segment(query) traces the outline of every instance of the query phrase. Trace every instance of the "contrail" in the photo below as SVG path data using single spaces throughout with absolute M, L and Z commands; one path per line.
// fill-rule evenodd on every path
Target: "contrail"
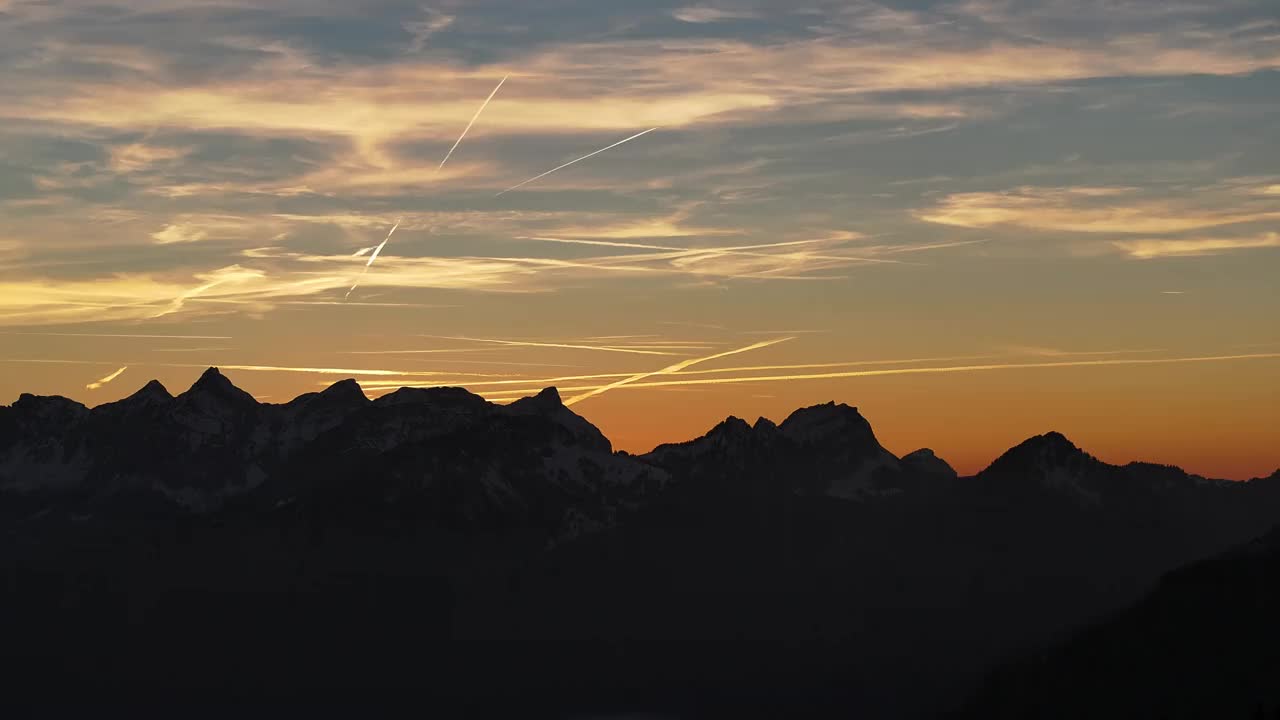
M 442 169 L 445 164 L 482 112 L 496 94 L 509 75 L 504 76 L 475 113 L 459 137 L 455 142 L 439 165 L 437 169 Z
M 830 242 L 822 239 L 793 241 L 722 247 L 689 248 L 666 245 L 538 236 L 517 236 L 516 239 L 558 243 L 652 250 L 662 252 L 617 256 L 617 260 L 623 262 L 646 262 L 658 260 L 679 260 L 690 258 L 696 260 L 732 255 L 786 260 L 797 257 L 796 253 L 764 253 L 752 251 L 760 249 Z M 856 256 L 832 255 L 815 255 L 805 253 L 802 259 L 835 261 L 844 263 L 857 262 L 888 264 L 915 264 L 897 260 Z
M 570 161 L 543 173 L 504 190 L 496 194 L 495 197 L 499 196 L 542 178 L 554 172 L 603 152 L 653 131 L 659 129 L 659 127 L 654 127 L 643 131 L 610 145 L 578 158 Z
M 375 355 L 389 354 L 393 355 L 402 354 L 428 354 L 451 353 L 467 353 L 484 352 L 501 350 L 501 348 L 479 347 L 466 348 L 424 349 L 386 350 L 360 351 L 336 351 L 340 354 Z
M 230 336 L 175 335 L 149 334 L 119 334 L 97 333 L 70 333 L 48 332 L 5 332 L 0 334 L 7 335 L 78 337 L 107 338 L 143 338 L 166 339 L 234 339 Z
M 626 386 L 633 389 L 644 388 L 748 383 L 850 378 L 919 374 L 960 373 L 1015 369 L 1058 368 L 1203 363 L 1258 359 L 1280 359 L 1280 353 L 1258 353 L 1237 355 L 1103 360 L 1091 360 L 1033 363 L 1013 363 L 955 366 L 886 369 L 804 374 L 686 379 L 630 383 Z M 593 387 L 589 386 L 558 388 L 562 391 L 591 390 L 588 394 L 565 402 L 566 405 L 590 394 L 602 392 L 607 388 L 618 387 L 616 383 L 610 386 Z M 514 399 L 515 393 L 537 392 L 540 388 L 530 388 L 520 391 L 512 390 L 495 391 L 490 394 L 489 399 Z M 657 374 L 663 371 L 648 374 Z
M 344 301 L 358 285 L 360 281 L 364 276 L 399 225 L 402 219 L 398 219 L 382 242 L 374 248 L 362 272 L 344 296 Z
M 270 365 L 246 365 L 218 363 L 216 367 L 227 370 L 303 373 L 313 374 L 412 377 L 464 376 L 481 378 L 507 378 L 516 376 L 509 374 L 477 373 L 454 371 L 417 371 L 409 370 L 274 366 Z M 0 363 L 66 364 L 71 365 L 101 365 L 103 361 L 71 359 L 25 358 L 0 358 Z M 206 363 L 178 363 L 139 361 L 134 364 L 150 367 L 183 368 L 195 368 L 204 369 L 210 366 Z
M 611 346 L 588 345 L 527 341 L 521 341 L 454 336 L 426 336 L 444 339 L 490 343 L 513 346 L 558 348 L 638 354 L 655 355 L 671 355 L 674 353 L 662 351 L 639 349 L 623 348 Z
M 777 365 L 735 367 L 699 370 L 687 370 L 672 374 L 680 376 L 799 369 L 828 368 L 912 363 L 927 361 L 950 361 L 967 359 L 999 357 L 992 355 L 975 355 L 908 359 Z M 467 382 L 467 388 L 483 386 L 508 385 L 518 385 L 531 387 L 568 381 L 622 378 L 634 376 L 636 372 L 615 372 L 581 375 L 567 375 L 563 376 L 474 382 Z M 366 382 L 367 386 L 394 385 L 399 388 L 398 381 L 384 381 L 375 380 Z M 407 387 L 438 387 L 438 385 L 417 383 L 402 386 Z M 585 387 L 561 388 L 565 390 L 587 390 L 594 389 L 594 385 Z M 503 392 L 517 392 L 517 390 L 503 390 Z M 644 385 L 632 385 L 638 387 Z
M 757 343 L 744 347 L 700 358 L 688 359 L 658 370 L 637 374 L 591 390 L 583 394 L 571 398 L 563 404 L 567 406 L 625 385 L 657 375 L 675 373 L 696 364 L 762 348 L 794 339 L 793 337 L 785 337 Z
M 121 368 L 95 382 L 90 383 L 86 385 L 86 389 L 91 390 L 95 390 L 117 378 L 119 376 L 128 368 L 126 366 Z
M 812 239 L 723 247 L 692 248 L 648 243 L 636 243 L 576 238 L 562 238 L 542 236 L 516 236 L 516 239 L 558 243 L 592 245 L 612 247 L 644 249 L 698 253 L 709 252 L 731 252 L 778 247 L 802 245 L 831 242 L 825 239 Z

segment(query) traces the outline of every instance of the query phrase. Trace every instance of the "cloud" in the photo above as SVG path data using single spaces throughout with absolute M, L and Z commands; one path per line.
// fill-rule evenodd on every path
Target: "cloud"
M 927 222 L 970 228 L 989 228 L 1006 226 L 1085 233 L 1123 233 L 1127 234 L 1172 233 L 1280 218 L 1280 211 L 1262 204 L 1234 202 L 1228 207 L 1205 203 L 1201 194 L 1166 197 L 1152 197 L 1133 187 L 1043 187 L 1023 186 L 1009 191 L 957 193 L 946 195 L 931 208 L 917 211 L 916 216 Z
M 1251 237 L 1192 238 L 1186 239 L 1145 239 L 1116 241 L 1112 244 L 1132 258 L 1144 260 L 1167 257 L 1188 257 L 1219 254 L 1237 250 L 1280 247 L 1280 234 L 1273 232 Z
M 89 383 L 85 387 L 89 390 L 95 390 L 119 377 L 127 368 L 127 367 L 122 367 L 97 381 Z
M 421 52 L 425 47 L 430 37 L 453 25 L 456 17 L 428 8 L 424 8 L 425 18 L 401 23 L 404 30 L 412 35 L 413 39 L 410 48 L 410 52 Z
M 149 145 L 142 143 L 134 143 L 110 148 L 110 164 L 113 170 L 120 173 L 131 173 L 147 170 L 157 165 L 170 163 L 188 156 L 194 149 L 189 147 L 170 147 Z
M 554 229 L 551 233 L 566 239 L 624 240 L 631 239 L 693 237 L 721 236 L 742 234 L 744 230 L 733 228 L 693 226 L 681 225 L 679 221 L 673 218 L 664 218 L 622 222 L 614 224 L 591 227 L 585 226 L 568 227 Z
M 207 232 L 193 227 L 176 224 L 171 224 L 151 235 L 152 239 L 161 244 L 196 242 L 203 240 L 207 237 Z
M 730 10 L 705 6 L 691 6 L 674 10 L 671 13 L 673 17 L 684 22 L 697 24 L 721 22 L 726 20 L 753 19 L 759 17 L 756 13 L 745 10 Z
M 512 49 L 502 61 L 471 69 L 416 55 L 377 65 L 326 62 L 271 39 L 239 51 L 257 59 L 250 72 L 177 78 L 178 57 L 128 43 L 90 47 L 77 44 L 45 52 L 86 55 L 130 69 L 128 79 L 30 74 L 30 84 L 13 79 L 0 85 L 7 96 L 0 117 L 74 126 L 133 130 L 160 127 L 309 136 L 317 133 L 350 138 L 365 150 L 404 136 L 449 141 L 474 113 L 474 86 L 508 71 L 522 92 L 494 101 L 502 106 L 486 123 L 490 134 L 614 132 L 655 125 L 673 128 L 741 121 L 748 116 L 782 112 L 792 119 L 866 116 L 869 111 L 910 116 L 911 100 L 879 98 L 877 94 L 1052 84 L 1094 78 L 1241 74 L 1280 67 L 1280 49 L 1216 34 L 1189 44 L 1151 32 L 1054 45 L 982 38 L 943 23 L 929 23 L 927 32 L 911 42 L 835 36 L 801 37 L 770 43 L 718 38 L 617 40 L 609 42 L 574 42 Z M 725 10 L 687 8 L 676 12 L 685 18 L 706 21 L 728 17 Z M 440 15 L 420 28 L 443 27 Z
M 225 240 L 248 240 L 259 234 L 275 229 L 272 224 L 263 222 L 256 218 L 231 215 L 197 214 L 182 214 L 175 217 L 161 229 L 150 234 L 151 239 L 158 244 L 167 245 L 199 242 L 210 239 Z

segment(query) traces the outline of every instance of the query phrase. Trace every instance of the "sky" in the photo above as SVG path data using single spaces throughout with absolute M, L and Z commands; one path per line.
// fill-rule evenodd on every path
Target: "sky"
M 403 385 L 459 385 L 501 403 L 554 384 L 567 403 L 629 452 L 698 436 L 727 416 L 781 420 L 795 408 L 834 400 L 858 407 L 893 453 L 929 447 L 967 474 L 1026 437 L 1056 429 L 1104 461 L 1157 460 L 1209 476 L 1244 479 L 1280 468 L 1280 12 L 1272 0 L 1070 0 L 627 2 L 616 0 L 333 1 L 329 0 L 0 0 L 0 393 L 0 403 L 26 392 L 64 395 L 91 406 L 125 397 L 153 377 L 177 394 L 213 364 L 263 402 L 280 402 L 353 376 L 372 398 Z

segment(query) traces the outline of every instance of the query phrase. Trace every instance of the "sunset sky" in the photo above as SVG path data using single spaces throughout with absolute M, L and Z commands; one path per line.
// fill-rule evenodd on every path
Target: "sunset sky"
M 264 402 L 277 402 L 355 376 L 372 398 L 401 385 L 459 385 L 501 402 L 553 385 L 622 449 L 636 452 L 701 434 L 726 416 L 783 418 L 796 407 L 834 400 L 857 406 L 895 454 L 927 446 L 968 474 L 1027 436 L 1057 429 L 1104 461 L 1154 460 L 1215 477 L 1249 478 L 1280 468 L 1280 21 L 1275 0 L 1071 0 L 632 2 L 617 0 L 492 0 L 351 3 L 332 0 L 0 0 L 0 403 L 26 392 L 66 395 L 90 406 L 124 397 L 153 377 L 180 393 L 212 364 Z M 503 193 L 506 189 L 627 138 L 633 139 Z

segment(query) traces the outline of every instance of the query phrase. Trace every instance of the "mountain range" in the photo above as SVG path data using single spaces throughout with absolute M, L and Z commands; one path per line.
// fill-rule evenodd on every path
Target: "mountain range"
M 177 397 L 154 380 L 126 399 L 89 409 L 66 398 L 25 395 L 0 411 L 0 566 L 5 581 L 0 672 L 12 698 L 39 700 L 70 689 L 117 701 L 203 697 L 313 701 L 334 696 L 394 698 L 478 715 L 510 708 L 554 714 L 647 711 L 682 717 L 724 713 L 927 718 L 972 702 L 1000 708 L 1011 676 L 1028 676 L 1021 659 L 1067 642 L 1090 624 L 1139 604 L 1169 571 L 1249 543 L 1280 523 L 1280 473 L 1244 482 L 1205 479 L 1162 464 L 1104 464 L 1055 432 L 1031 437 L 968 478 L 925 448 L 898 458 L 883 447 L 858 409 L 833 402 L 797 410 L 781 423 L 727 419 L 699 438 L 636 455 L 615 451 L 601 431 L 563 405 L 554 387 L 503 407 L 458 388 L 402 389 L 370 401 L 353 379 L 281 404 L 261 404 L 212 367 Z M 1025 699 L 1020 716 L 1058 717 Z

